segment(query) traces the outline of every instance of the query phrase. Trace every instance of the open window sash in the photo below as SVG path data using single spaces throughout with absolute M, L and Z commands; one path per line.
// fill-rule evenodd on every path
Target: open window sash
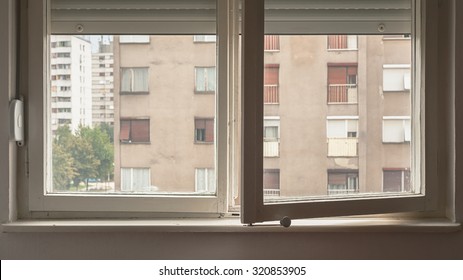
M 435 169 L 436 165 L 434 154 L 429 152 L 433 138 L 426 142 L 427 149 L 425 155 L 424 130 L 424 86 L 423 82 L 424 66 L 421 62 L 425 47 L 424 34 L 424 26 L 421 22 L 421 13 L 425 17 L 427 3 L 431 2 L 406 0 L 386 1 L 335 1 L 318 1 L 243 0 L 242 50 L 242 148 L 241 181 L 241 221 L 246 224 L 283 219 L 288 216 L 290 219 L 337 216 L 431 210 L 437 206 L 436 192 Z M 336 197 L 300 197 L 296 199 L 265 202 L 263 192 L 263 131 L 264 109 L 263 95 L 264 63 L 264 34 L 281 35 L 319 35 L 323 34 L 364 35 L 412 34 L 412 65 L 414 70 L 411 101 L 412 129 L 411 161 L 415 191 L 405 194 L 368 193 Z M 430 122 L 425 124 L 428 130 L 435 122 Z

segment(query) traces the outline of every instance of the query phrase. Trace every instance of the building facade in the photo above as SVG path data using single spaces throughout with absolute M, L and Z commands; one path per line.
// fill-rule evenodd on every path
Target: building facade
M 53 133 L 60 125 L 69 125 L 72 131 L 76 131 L 79 126 L 92 126 L 92 67 L 91 46 L 90 42 L 82 38 L 75 36 L 51 36 L 50 60 L 51 86 L 51 129 Z
M 380 192 L 410 192 L 410 142 L 411 138 L 410 117 L 411 113 L 410 80 L 411 43 L 407 36 L 361 36 L 334 35 L 330 36 L 265 36 L 264 107 L 264 194 L 268 199 Z M 184 193 L 215 193 L 214 129 L 216 86 L 215 36 L 121 36 L 114 39 L 115 173 L 116 190 L 133 192 Z

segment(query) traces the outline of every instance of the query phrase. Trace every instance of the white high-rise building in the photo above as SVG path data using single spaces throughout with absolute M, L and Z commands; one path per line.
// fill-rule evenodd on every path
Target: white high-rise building
M 105 44 L 103 41 L 98 43 L 98 51 L 92 53 L 92 94 L 93 98 L 92 103 L 92 120 L 94 125 L 105 123 L 112 125 L 114 124 L 114 79 L 113 75 L 114 69 L 114 57 L 111 43 Z
M 92 84 L 91 55 L 91 46 L 90 42 L 75 36 L 51 36 L 51 59 L 50 63 L 51 79 L 51 128 L 53 132 L 61 125 L 69 125 L 73 132 L 80 126 L 92 126 Z

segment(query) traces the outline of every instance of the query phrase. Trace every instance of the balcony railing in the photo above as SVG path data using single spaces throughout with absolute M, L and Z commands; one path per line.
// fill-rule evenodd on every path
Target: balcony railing
M 268 197 L 271 196 L 280 196 L 280 189 L 263 189 L 263 192 L 264 196 Z
M 354 157 L 358 156 L 358 139 L 356 138 L 329 138 L 328 141 L 328 156 L 333 157 Z
M 355 35 L 329 35 L 328 38 L 328 49 L 331 50 L 356 50 L 357 48 L 357 36 Z
M 274 140 L 272 141 L 270 141 L 264 140 L 263 146 L 264 148 L 263 153 L 264 157 L 279 157 L 279 142 Z
M 341 103 L 354 104 L 358 103 L 357 85 L 355 84 L 332 84 L 328 85 L 328 103 Z
M 264 85 L 264 103 L 269 104 L 278 104 L 279 102 L 279 96 L 278 85 Z
M 265 35 L 264 40 L 264 50 L 269 51 L 275 51 L 280 50 L 280 48 L 279 35 Z

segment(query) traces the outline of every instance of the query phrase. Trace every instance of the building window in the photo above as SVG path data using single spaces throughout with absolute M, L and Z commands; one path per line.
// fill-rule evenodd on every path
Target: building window
M 357 91 L 357 64 L 336 64 L 328 63 L 328 92 L 327 103 L 352 103 L 356 104 L 358 102 Z
M 263 172 L 263 190 L 264 196 L 280 196 L 280 170 L 278 169 L 264 169 Z
M 215 93 L 216 87 L 216 68 L 214 67 L 195 67 L 195 92 L 198 93 Z
M 264 157 L 279 157 L 280 133 L 280 122 L 279 117 L 269 117 L 264 119 L 264 130 L 263 134 L 264 140 L 264 149 L 263 153 Z
M 279 51 L 280 49 L 280 36 L 278 35 L 265 35 L 264 38 L 264 50 L 267 51 Z
M 123 143 L 150 143 L 150 119 L 120 119 L 120 141 Z
M 327 191 L 328 195 L 343 195 L 347 194 L 356 193 L 359 191 L 358 176 L 358 170 L 340 170 L 335 169 L 331 170 L 328 170 L 328 182 Z
M 411 79 L 410 64 L 384 64 L 383 67 L 383 92 L 405 91 L 409 91 L 411 87 Z
M 207 43 L 212 42 L 216 42 L 216 35 L 195 35 L 193 36 L 193 40 L 196 44 L 196 42 L 203 42 Z
M 150 36 L 148 35 L 122 35 L 120 36 L 119 37 L 119 42 L 122 43 L 150 43 Z
M 356 50 L 357 48 L 357 35 L 329 35 L 328 38 L 328 50 Z
M 128 192 L 143 192 L 152 191 L 150 179 L 150 168 L 121 168 L 121 191 Z
M 410 170 L 407 168 L 383 168 L 383 192 L 411 192 L 410 183 Z
M 214 119 L 210 118 L 196 118 L 195 121 L 195 143 L 213 143 L 214 141 Z
M 148 72 L 148 68 L 122 68 L 121 71 L 122 74 L 121 79 L 121 93 L 148 93 L 148 84 L 149 80 Z
M 264 70 L 264 103 L 267 104 L 278 104 L 279 102 L 279 64 L 266 64 Z
M 358 119 L 340 119 L 333 117 L 333 119 L 327 119 L 327 126 L 328 154 L 329 157 L 354 157 L 358 156 Z
M 383 117 L 383 121 L 382 136 L 383 143 L 402 143 L 411 141 L 411 128 L 410 117 Z
M 216 181 L 215 170 L 212 168 L 196 168 L 195 171 L 195 192 L 204 193 L 216 193 Z

